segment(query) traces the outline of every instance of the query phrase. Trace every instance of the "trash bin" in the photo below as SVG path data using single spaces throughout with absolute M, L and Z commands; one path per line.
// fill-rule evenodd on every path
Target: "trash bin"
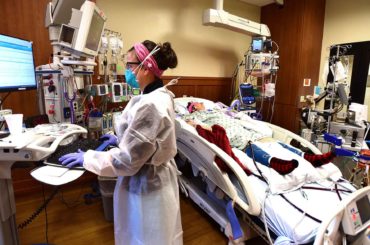
M 98 176 L 98 179 L 100 191 L 102 198 L 103 207 L 105 219 L 110 222 L 113 222 L 114 218 L 113 211 L 113 195 L 117 178 L 110 177 Z

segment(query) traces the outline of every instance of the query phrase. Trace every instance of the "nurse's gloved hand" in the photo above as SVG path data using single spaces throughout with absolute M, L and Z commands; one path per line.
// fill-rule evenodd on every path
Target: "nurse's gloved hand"
M 116 146 L 117 146 L 118 142 L 117 141 L 117 136 L 116 136 L 112 134 L 106 134 L 102 136 L 101 136 L 99 140 L 104 141 L 109 143 L 109 145 Z
M 61 163 L 63 165 L 69 168 L 76 167 L 81 167 L 83 166 L 84 156 L 85 152 L 84 152 L 79 149 L 78 152 L 66 154 L 59 158 L 59 160 Z

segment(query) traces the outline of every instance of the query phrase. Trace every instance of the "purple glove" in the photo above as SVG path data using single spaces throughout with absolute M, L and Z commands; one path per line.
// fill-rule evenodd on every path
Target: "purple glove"
M 104 141 L 109 143 L 109 145 L 116 146 L 117 146 L 117 136 L 116 136 L 112 134 L 106 134 L 102 136 L 101 136 L 99 140 Z
M 61 163 L 63 165 L 69 168 L 76 167 L 81 167 L 83 166 L 84 156 L 85 152 L 84 152 L 79 149 L 78 152 L 66 154 L 59 158 L 59 160 Z

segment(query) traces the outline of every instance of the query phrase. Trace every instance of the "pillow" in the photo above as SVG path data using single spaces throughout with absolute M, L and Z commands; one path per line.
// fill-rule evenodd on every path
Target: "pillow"
M 184 106 L 180 103 L 175 103 L 175 105 L 174 109 L 176 114 L 181 115 L 185 115 L 189 114 L 189 112 L 186 107 L 187 106 Z
M 181 108 L 185 108 L 187 111 L 187 106 L 189 102 L 199 102 L 204 104 L 205 108 L 205 110 L 211 110 L 218 107 L 215 103 L 209 100 L 200 98 L 192 97 L 182 97 L 180 98 L 175 98 L 174 103 L 175 101 L 175 111 L 177 107 L 180 110 L 184 110 Z M 189 113 L 188 111 L 187 113 Z
M 298 167 L 290 173 L 285 175 L 281 175 L 273 169 L 257 162 L 257 166 L 261 171 L 267 181 L 268 181 L 271 192 L 274 194 L 285 193 L 297 189 L 306 183 L 316 182 L 322 180 L 323 178 L 310 163 L 303 158 L 286 149 L 276 142 L 269 142 L 263 143 L 259 142 L 255 142 L 255 144 L 262 149 L 267 152 L 272 156 L 282 159 L 287 160 L 296 159 L 299 163 Z M 246 153 L 237 149 L 233 148 L 234 153 L 244 165 L 250 169 L 254 174 L 260 176 L 260 175 L 254 164 L 252 159 L 248 157 Z

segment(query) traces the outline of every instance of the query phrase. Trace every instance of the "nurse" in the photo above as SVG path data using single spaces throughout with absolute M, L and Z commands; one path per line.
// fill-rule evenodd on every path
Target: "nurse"
M 133 87 L 140 88 L 142 94 L 132 98 L 114 125 L 117 136 L 111 135 L 102 136 L 118 147 L 105 152 L 92 151 L 72 153 L 61 157 L 62 164 L 72 167 L 78 165 L 98 175 L 114 177 L 118 176 L 114 194 L 114 217 L 115 245 L 132 244 L 182 244 L 182 231 L 179 200 L 178 171 L 175 164 L 174 157 L 177 152 L 174 121 L 175 117 L 173 99 L 174 95 L 164 86 L 160 78 L 165 69 L 177 67 L 177 57 L 169 42 L 158 44 L 148 40 L 141 43 L 137 43 L 128 51 L 125 76 L 128 84 Z

